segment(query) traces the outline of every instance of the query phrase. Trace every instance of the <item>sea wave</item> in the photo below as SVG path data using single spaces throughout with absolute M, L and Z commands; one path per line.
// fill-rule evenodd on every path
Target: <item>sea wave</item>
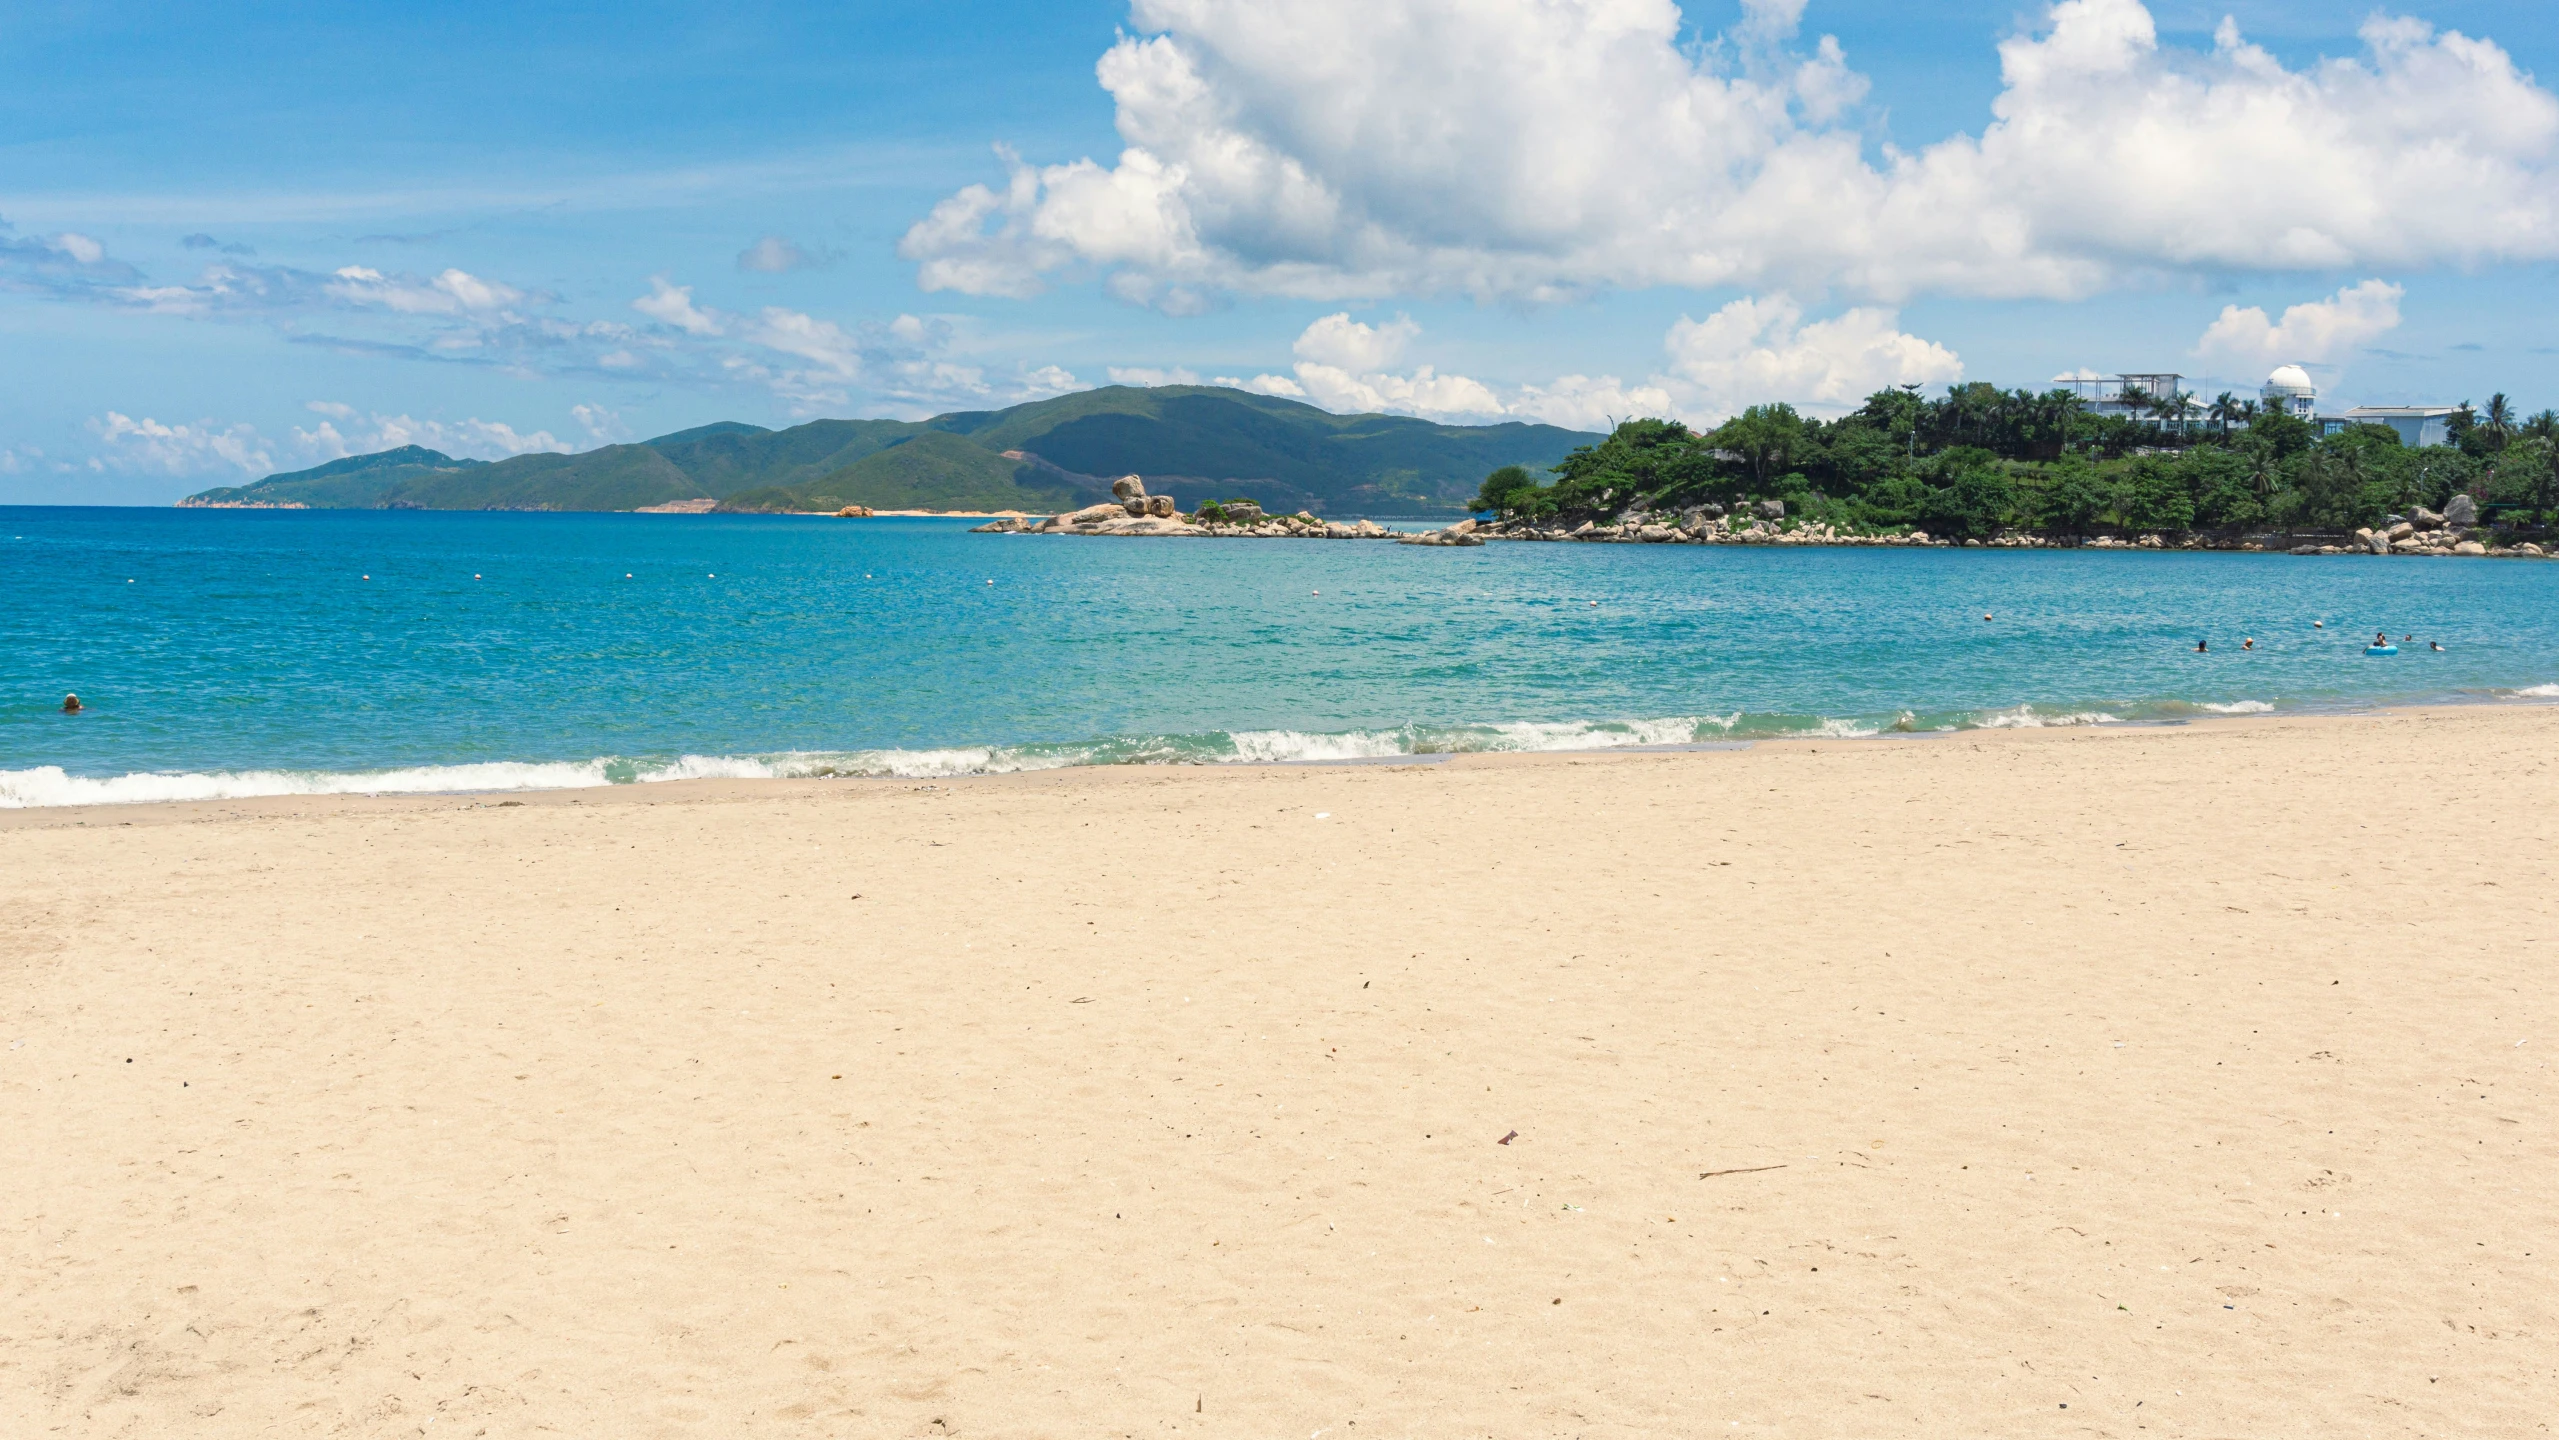
M 1972 727 L 1986 729 L 2059 727 L 2122 723 L 2124 717 L 2097 710 L 2055 711 L 2028 705 L 2021 705 L 2010 709 L 1983 712 L 1974 718 Z
M 2545 683 L 2504 692 L 2514 697 L 2547 698 L 2559 698 L 2559 683 Z
M 1044 743 L 642 758 L 606 756 L 574 761 L 492 762 L 348 770 L 251 769 L 80 776 L 53 765 L 0 771 L 0 809 L 346 794 L 416 794 L 584 789 L 688 780 L 826 778 L 939 779 L 1101 765 L 1209 765 L 1308 764 L 1477 753 L 1581 752 L 1794 738 L 1847 739 L 1899 733 L 2089 725 L 2164 720 L 2195 714 L 2262 714 L 2277 708 L 2267 701 L 2162 702 L 2105 709 L 2024 704 L 2003 709 L 1855 716 L 1712 713 L 1641 719 L 1425 724 L 1333 731 L 1271 729 L 1132 736 Z M 2559 684 L 2510 693 L 2559 698 Z

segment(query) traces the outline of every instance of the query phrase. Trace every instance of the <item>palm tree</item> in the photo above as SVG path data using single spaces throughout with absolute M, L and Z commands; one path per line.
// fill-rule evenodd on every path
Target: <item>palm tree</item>
M 2208 419 L 2217 425 L 2222 435 L 2227 438 L 2232 423 L 2240 419 L 2244 402 L 2237 399 L 2232 392 L 2224 391 L 2215 398 L 2208 411 Z
M 2546 409 L 2533 415 L 2522 422 L 2520 432 L 2524 435 L 2545 440 L 2559 441 L 2559 410 Z
M 2515 433 L 2515 414 L 2507 396 L 2501 392 L 2492 395 L 2478 422 L 2492 449 L 2502 450 Z
M 2181 434 L 2189 415 L 2196 411 L 2195 396 L 2190 392 L 2179 390 L 2153 398 L 2150 407 L 2155 415 L 2164 422 L 2177 425 Z

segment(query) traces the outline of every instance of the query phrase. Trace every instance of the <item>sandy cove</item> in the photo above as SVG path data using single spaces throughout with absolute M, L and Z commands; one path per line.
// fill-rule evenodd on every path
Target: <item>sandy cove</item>
M 2521 707 L 1614 756 L 1466 757 L 1435 767 L 1081 770 L 953 782 L 713 782 L 526 797 L 286 800 L 0 815 L 0 1104 L 10 1245 L 0 1319 L 0 1434 L 73 1436 L 2525 1435 L 2559 1415 L 2553 868 L 2559 711 Z

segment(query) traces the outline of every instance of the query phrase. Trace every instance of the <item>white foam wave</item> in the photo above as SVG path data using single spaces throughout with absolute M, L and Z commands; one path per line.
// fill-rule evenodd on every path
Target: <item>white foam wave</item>
M 1985 712 L 1973 722 L 1979 728 L 2043 728 L 2112 723 L 2121 723 L 2121 717 L 2099 711 L 2041 712 L 2026 704 L 2010 710 Z
M 2259 714 L 2272 713 L 2276 707 L 2268 702 L 2253 700 L 2244 700 L 2227 703 L 2199 702 L 2197 708 L 2209 712 L 2221 714 Z M 2559 688 L 2551 692 L 2559 695 Z
M 1870 738 L 1882 732 L 1876 725 L 1846 719 L 1826 718 L 1804 733 L 1817 738 Z
M 589 788 L 611 784 L 604 760 L 549 763 L 496 762 L 355 772 L 292 771 L 146 772 L 113 777 L 75 777 L 54 766 L 0 772 L 0 808 L 217 800 L 287 795 L 390 794 Z
M 1326 734 L 1283 730 L 1234 732 L 1230 737 L 1234 747 L 1232 761 L 1242 763 L 1269 763 L 1378 758 L 1414 753 L 1412 736 L 1406 731 L 1375 731 Z
M 2516 697 L 2559 698 L 2559 683 L 2544 683 L 2507 692 Z

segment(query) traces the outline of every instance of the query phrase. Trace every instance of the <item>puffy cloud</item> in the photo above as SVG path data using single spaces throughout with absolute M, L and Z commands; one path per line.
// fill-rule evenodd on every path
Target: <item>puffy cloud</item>
M 105 249 L 101 243 L 89 237 L 71 232 L 66 232 L 53 237 L 50 243 L 54 248 L 80 265 L 96 265 L 105 260 Z
M 664 276 L 653 276 L 650 281 L 652 293 L 630 301 L 630 308 L 650 318 L 697 336 L 719 335 L 724 327 L 721 317 L 715 312 L 696 307 L 692 300 L 692 287 L 671 285 Z
M 1684 407 L 1725 416 L 1753 403 L 1781 400 L 1815 411 L 1835 412 L 1855 407 L 1875 391 L 1891 385 L 1948 382 L 1960 378 L 1964 367 L 1957 355 L 1946 347 L 1897 330 L 1894 311 L 1860 307 L 1826 320 L 1802 325 L 1800 306 L 1783 294 L 1733 301 L 1702 321 L 1681 317 L 1666 338 L 1671 373 L 1694 388 Z
M 93 471 L 147 472 L 181 476 L 231 468 L 251 477 L 274 470 L 272 449 L 251 425 L 218 426 L 215 422 L 169 425 L 147 417 L 138 420 L 113 410 L 88 423 L 103 448 L 87 461 Z
M 1408 317 L 1400 315 L 1393 321 L 1375 327 L 1352 320 L 1346 311 L 1321 318 L 1309 325 L 1292 347 L 1295 355 L 1304 362 L 1352 370 L 1380 370 L 1394 363 L 1422 328 Z
M 305 409 L 324 417 L 313 429 L 294 427 L 292 445 L 302 463 L 315 463 L 415 444 L 458 457 L 497 459 L 532 452 L 568 453 L 576 448 L 544 430 L 522 432 L 508 424 L 472 418 L 457 422 L 417 419 L 410 416 L 361 412 L 341 402 L 311 401 Z
M 2066 0 L 1998 47 L 2004 84 L 1981 131 L 1868 161 L 1854 115 L 1865 86 L 1832 36 L 1799 50 L 1794 0 L 1755 0 L 1717 44 L 1687 45 L 1673 0 L 1134 0 L 1133 26 L 1096 67 L 1125 145 L 1115 161 L 1030 166 L 1005 152 L 1006 183 L 961 189 L 912 226 L 900 246 L 926 289 L 1022 297 L 1057 279 L 1098 273 L 1119 297 L 1182 313 L 1229 291 L 1330 300 L 1449 290 L 1536 300 L 1612 286 L 1737 286 L 1898 298 L 1918 292 L 2075 298 L 2142 275 L 2544 259 L 2559 254 L 2559 103 L 2493 42 L 2381 15 L 2364 23 L 2361 55 L 2288 68 L 2225 21 L 2209 51 L 2163 45 L 2141 0 Z
M 2398 326 L 2404 288 L 2375 278 L 2344 288 L 2328 299 L 2288 306 L 2279 322 L 2270 321 L 2263 308 L 2228 305 L 2204 332 L 2195 350 L 2198 355 L 2222 355 L 2266 365 L 2294 362 L 2320 363 L 2337 360 Z
M 1576 374 L 1502 389 L 1462 375 L 1440 375 L 1428 364 L 1401 375 L 1389 369 L 1422 333 L 1407 316 L 1372 327 L 1340 312 L 1317 319 L 1297 338 L 1292 378 L 1265 374 L 1242 387 L 1305 400 L 1334 411 L 1403 413 L 1442 419 L 1520 418 L 1590 429 L 1635 416 L 1658 416 L 1710 427 L 1751 404 L 1783 401 L 1815 414 L 1843 414 L 1886 385 L 1951 383 L 1964 373 L 1960 357 L 1944 346 L 1901 331 L 1892 310 L 1864 307 L 1806 324 L 1800 304 L 1779 294 L 1735 300 L 1702 320 L 1682 316 L 1664 336 L 1664 368 L 1640 380 Z
M 1112 384 L 1117 385 L 1147 387 L 1177 385 L 1198 385 L 1202 381 L 1198 373 L 1185 367 L 1160 368 L 1107 366 L 1107 374 Z
M 766 234 L 737 256 L 737 268 L 743 272 L 777 274 L 831 263 L 835 256 L 822 252 L 810 252 L 785 237 Z

